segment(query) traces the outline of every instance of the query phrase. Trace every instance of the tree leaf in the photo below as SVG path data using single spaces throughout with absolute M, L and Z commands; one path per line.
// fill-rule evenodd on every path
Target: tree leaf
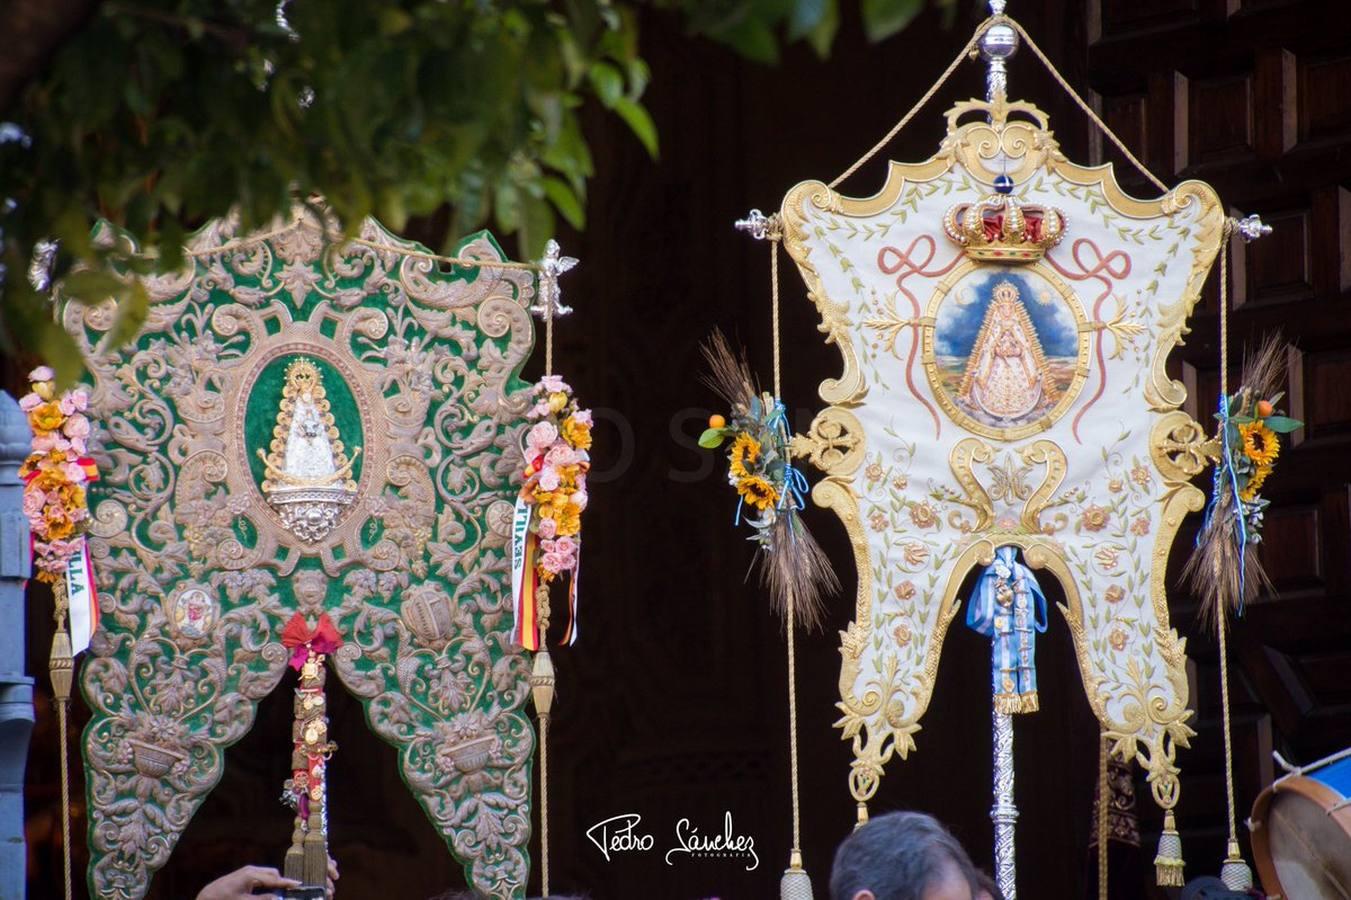
M 828 8 L 831 4 L 829 0 L 794 0 L 788 21 L 787 34 L 790 41 L 798 40 L 811 33 L 821 22 L 825 18 Z
M 144 325 L 148 315 L 149 305 L 149 295 L 142 281 L 136 277 L 129 286 L 123 285 L 123 296 L 120 301 L 112 325 L 101 343 L 103 348 L 110 349 L 119 347 L 133 339 Z
M 906 27 L 922 9 L 923 0 L 862 0 L 861 9 L 865 32 L 870 41 L 877 42 L 893 35 Z
M 828 57 L 839 26 L 839 10 L 837 0 L 826 0 L 826 9 L 825 13 L 815 27 L 808 33 L 807 38 L 817 55 L 823 59 Z
M 569 185 L 560 179 L 552 177 L 545 177 L 542 182 L 543 189 L 546 196 L 558 212 L 573 228 L 580 229 L 584 226 L 585 216 L 584 209 L 577 196 Z
M 606 108 L 614 108 L 619 100 L 623 98 L 624 92 L 623 76 L 617 68 L 609 63 L 603 62 L 596 62 L 589 71 L 589 80 L 598 98 Z
M 632 131 L 643 144 L 652 158 L 658 158 L 658 139 L 655 124 L 646 109 L 638 103 L 627 98 L 621 98 L 614 104 L 614 110 L 629 126 Z

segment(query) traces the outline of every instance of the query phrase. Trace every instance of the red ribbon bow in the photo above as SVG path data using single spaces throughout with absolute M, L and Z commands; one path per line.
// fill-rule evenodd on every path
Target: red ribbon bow
M 293 651 L 289 665 L 296 670 L 301 670 L 311 651 L 320 654 L 330 654 L 343 644 L 338 631 L 326 613 L 320 615 L 316 626 L 311 630 L 302 614 L 297 611 L 289 621 L 282 632 L 282 644 Z

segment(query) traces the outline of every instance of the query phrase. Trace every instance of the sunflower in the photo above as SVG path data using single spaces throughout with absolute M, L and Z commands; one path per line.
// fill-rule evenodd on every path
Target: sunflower
M 763 476 L 751 475 L 742 478 L 738 481 L 736 487 L 739 495 L 752 505 L 761 510 L 770 509 L 777 501 L 779 496 L 777 491 Z
M 734 440 L 729 453 L 730 467 L 731 473 L 740 480 L 747 477 L 749 473 L 746 467 L 747 463 L 754 463 L 760 455 L 761 443 L 748 433 L 741 432 Z
M 1244 454 L 1257 466 L 1270 466 L 1279 454 L 1279 439 L 1276 433 L 1259 420 L 1239 426 Z
M 1258 492 L 1266 479 L 1272 471 L 1272 465 L 1259 465 L 1249 477 L 1247 482 L 1239 492 L 1239 496 L 1242 501 L 1250 503 L 1255 500 Z

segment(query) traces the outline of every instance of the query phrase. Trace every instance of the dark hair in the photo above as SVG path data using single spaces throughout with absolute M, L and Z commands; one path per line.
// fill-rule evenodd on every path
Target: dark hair
M 917 900 L 946 873 L 954 870 L 971 884 L 974 894 L 976 871 L 965 850 L 946 828 L 930 815 L 916 812 L 892 812 L 872 819 L 845 839 L 836 850 L 830 881 L 830 900 L 852 900 L 859 891 L 868 890 L 879 900 Z

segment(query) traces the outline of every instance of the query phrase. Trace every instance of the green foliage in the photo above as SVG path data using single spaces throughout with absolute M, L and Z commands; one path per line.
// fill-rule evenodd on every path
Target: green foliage
M 247 228 L 265 224 L 299 197 L 321 194 L 349 226 L 372 214 L 397 231 L 408 218 L 450 206 L 450 238 L 489 223 L 499 234 L 518 234 L 522 255 L 537 257 L 560 217 L 574 227 L 583 227 L 587 181 L 595 171 L 577 111 L 591 97 L 622 120 L 655 159 L 659 145 L 656 125 L 641 102 L 650 74 L 638 51 L 636 0 L 298 0 L 285 7 L 293 34 L 276 21 L 276 0 L 145 0 L 101 3 L 4 113 L 28 138 L 0 143 L 0 197 L 13 200 L 1 211 L 4 338 L 54 364 L 67 382 L 83 368 L 73 345 L 51 320 L 47 301 L 24 278 L 37 240 L 54 238 L 61 245 L 54 274 L 66 294 L 89 303 L 111 298 L 120 305 L 114 341 L 133 334 L 146 312 L 146 296 L 134 280 L 105 273 L 168 271 L 181 265 L 181 240 L 188 230 L 235 207 Z M 753 60 L 776 61 L 780 40 L 805 40 L 824 56 L 840 24 L 837 0 L 657 0 L 652 4 L 682 13 L 691 30 L 727 44 Z M 874 40 L 893 33 L 917 13 L 923 0 L 861 0 L 865 29 Z M 94 246 L 91 225 L 103 216 L 133 236 L 141 248 Z

